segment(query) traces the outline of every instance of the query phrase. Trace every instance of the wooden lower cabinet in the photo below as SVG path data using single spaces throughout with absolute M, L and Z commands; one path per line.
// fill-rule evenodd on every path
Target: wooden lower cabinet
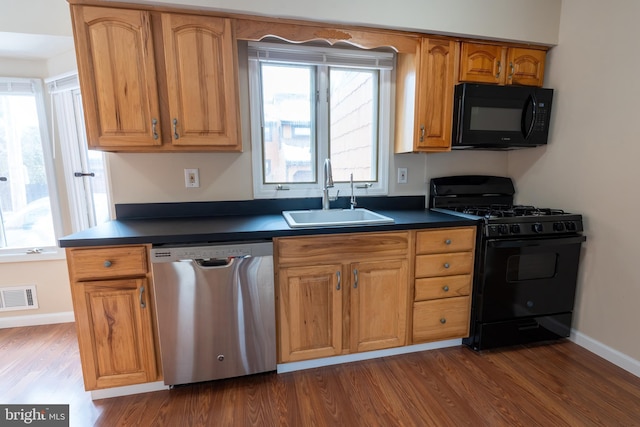
M 151 382 L 159 380 L 159 363 L 156 357 L 153 318 L 152 282 L 147 265 L 146 246 L 127 246 L 126 247 L 67 249 L 67 257 L 80 354 L 86 391 L 92 390 Z
M 407 296 L 408 292 L 407 279 L 407 260 L 387 260 L 355 263 L 350 266 L 353 281 L 350 298 L 351 315 L 350 320 L 351 351 L 358 352 L 375 350 L 401 346 L 406 344 L 405 336 L 407 325 Z
M 408 232 L 366 233 L 325 236 L 280 238 L 275 240 L 278 281 L 277 295 L 279 363 L 283 363 L 400 346 L 407 344 L 408 290 L 409 286 L 407 253 L 408 247 Z
M 476 232 L 476 227 L 460 227 L 417 231 L 416 235 L 412 327 L 412 340 L 413 344 L 441 340 L 468 337 L 470 320 L 470 297 L 472 289 Z
M 287 362 L 332 356 L 342 353 L 342 285 L 341 281 L 342 269 L 341 264 L 282 268 L 279 273 L 279 296 L 278 311 L 280 322 L 279 349 L 282 362 Z

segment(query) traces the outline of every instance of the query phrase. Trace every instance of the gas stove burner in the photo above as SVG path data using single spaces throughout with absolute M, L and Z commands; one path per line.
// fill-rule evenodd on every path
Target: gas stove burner
M 514 205 L 511 210 L 514 212 L 514 216 L 541 216 L 560 215 L 564 215 L 565 213 L 563 210 L 559 209 L 543 208 L 539 208 L 532 206 L 518 205 Z
M 461 213 L 483 217 L 487 219 L 502 218 L 511 218 L 517 217 L 540 216 L 565 215 L 564 211 L 560 209 L 542 208 L 538 208 L 534 206 L 522 205 L 492 205 L 488 206 L 468 206 L 455 208 L 454 210 Z

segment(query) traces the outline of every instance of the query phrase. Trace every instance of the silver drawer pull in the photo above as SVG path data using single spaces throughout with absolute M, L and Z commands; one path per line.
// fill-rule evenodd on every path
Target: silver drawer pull
M 337 278 L 337 284 L 336 289 L 339 290 L 341 289 L 341 272 L 339 271 L 336 272 Z
M 445 324 L 446 322 L 446 318 L 441 318 L 440 321 L 441 324 Z
M 354 289 L 358 287 L 358 270 L 356 269 L 353 270 L 354 276 Z
M 446 285 L 442 288 L 444 292 L 448 292 L 449 291 L 449 287 Z
M 112 262 L 109 260 L 105 260 L 103 264 L 105 268 L 108 268 L 112 266 Z
M 450 264 L 448 263 L 444 263 L 443 267 L 446 269 L 448 269 L 450 266 Z
M 447 245 L 449 245 L 453 242 L 449 239 L 446 239 L 444 243 Z

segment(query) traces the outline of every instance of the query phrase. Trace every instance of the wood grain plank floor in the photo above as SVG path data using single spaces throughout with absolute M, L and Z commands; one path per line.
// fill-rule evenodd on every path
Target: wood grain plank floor
M 563 341 L 548 345 L 523 346 L 477 353 L 465 347 L 456 347 L 282 374 L 269 373 L 177 387 L 171 390 L 93 401 L 83 387 L 74 323 L 0 330 L 0 403 L 40 404 L 69 403 L 72 426 L 429 426 L 640 426 L 640 379 L 569 341 Z

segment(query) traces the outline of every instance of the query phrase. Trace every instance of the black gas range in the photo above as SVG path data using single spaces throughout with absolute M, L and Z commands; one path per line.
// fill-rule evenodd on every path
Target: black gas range
M 545 341 L 568 337 L 570 333 L 581 247 L 584 242 L 582 216 L 559 209 L 519 205 L 513 203 L 515 188 L 509 177 L 466 175 L 431 179 L 429 206 L 435 210 L 482 220 L 482 232 L 479 236 L 473 288 L 470 336 L 462 341 L 477 350 L 520 344 Z

